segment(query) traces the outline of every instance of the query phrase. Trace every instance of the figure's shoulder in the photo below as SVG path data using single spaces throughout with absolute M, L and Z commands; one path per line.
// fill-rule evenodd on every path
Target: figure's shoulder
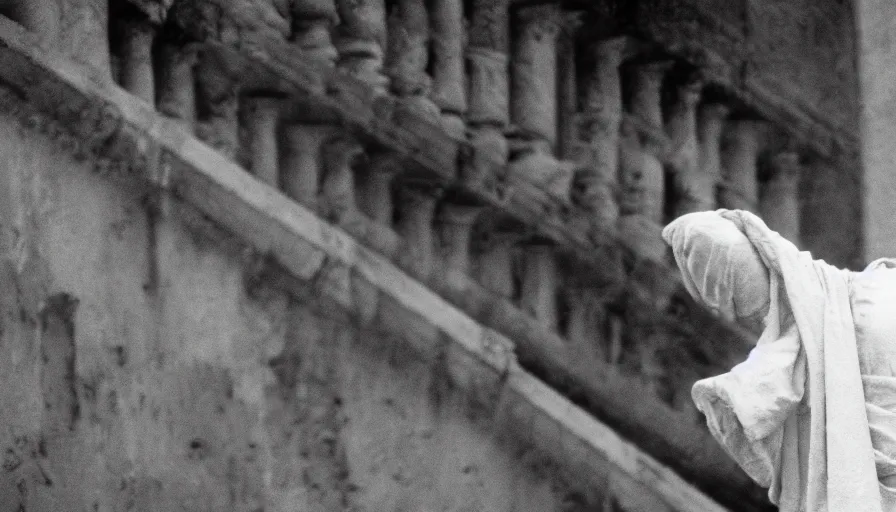
M 869 271 L 878 269 L 883 268 L 892 269 L 896 269 L 896 258 L 880 258 L 875 260 L 870 263 L 865 267 L 864 271 Z

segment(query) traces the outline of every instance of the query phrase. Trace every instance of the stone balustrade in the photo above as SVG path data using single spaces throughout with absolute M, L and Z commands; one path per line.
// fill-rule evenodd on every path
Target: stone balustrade
M 138 17 L 121 21 L 123 44 L 116 78 L 123 88 L 188 126 L 210 146 L 245 165 L 247 171 L 399 263 L 402 269 L 495 329 L 524 338 L 519 351 L 563 353 L 573 375 L 586 375 L 586 366 L 611 367 L 642 379 L 642 389 L 660 403 L 696 423 L 699 419 L 682 391 L 696 379 L 719 371 L 722 367 L 700 343 L 698 329 L 680 327 L 701 314 L 677 291 L 662 283 L 676 282 L 659 229 L 675 215 L 720 207 L 758 210 L 774 228 L 795 242 L 799 241 L 798 151 L 765 155 L 764 122 L 743 114 L 744 106 L 703 95 L 706 83 L 670 73 L 677 60 L 624 36 L 585 41 L 573 35 L 579 21 L 554 4 L 515 8 L 506 1 L 473 0 L 467 13 L 461 0 L 306 0 L 292 5 L 292 35 L 283 41 L 327 72 L 348 76 L 368 92 L 371 102 L 394 101 L 394 110 L 379 123 L 405 116 L 444 134 L 462 148 L 456 170 L 427 169 L 396 146 L 350 128 L 319 98 L 292 95 L 274 80 L 264 82 L 201 41 L 167 39 L 164 27 Z M 564 239 L 539 231 L 539 215 L 514 215 L 507 204 L 526 194 L 543 194 L 541 215 L 556 218 L 571 235 Z M 692 316 L 677 320 L 668 313 L 672 303 L 689 305 Z M 768 157 L 771 178 L 759 184 L 758 161 Z M 646 267 L 654 269 L 639 281 L 632 275 Z M 439 171 L 454 181 L 432 178 Z M 463 298 L 458 290 L 477 290 Z M 524 325 L 543 335 L 526 334 Z
M 726 119 L 731 108 L 718 100 L 702 101 L 703 82 L 670 76 L 674 60 L 625 36 L 585 42 L 574 36 L 580 20 L 554 4 L 515 8 L 500 2 L 472 2 L 472 11 L 464 14 L 460 0 L 334 1 L 310 0 L 292 5 L 292 45 L 323 67 L 335 66 L 381 95 L 391 93 L 397 98 L 396 112 L 407 111 L 469 144 L 470 154 L 459 175 L 467 183 L 511 191 L 525 184 L 568 210 L 567 223 L 594 246 L 609 248 L 603 254 L 610 281 L 626 282 L 619 241 L 638 257 L 662 266 L 668 257 L 658 229 L 675 215 L 721 207 L 761 210 L 787 236 L 798 240 L 793 154 L 775 156 L 775 176 L 763 185 L 761 209 L 756 168 L 763 150 L 762 121 Z M 582 265 L 559 240 L 539 235 L 480 197 L 451 203 L 457 184 L 421 181 L 421 172 L 391 149 L 349 133 L 330 115 L 314 115 L 318 106 L 305 100 L 298 116 L 281 93 L 271 94 L 245 78 L 244 68 L 190 42 L 164 39 L 163 30 L 148 19 L 135 16 L 120 21 L 123 40 L 118 79 L 123 87 L 191 127 L 201 139 L 231 158 L 242 158 L 250 174 L 338 224 L 361 217 L 387 231 L 388 246 L 402 245 L 407 270 L 424 282 L 445 269 L 470 276 L 488 292 L 513 303 L 547 329 L 573 339 L 583 354 L 631 364 L 635 372 L 656 374 L 661 348 L 640 346 L 662 337 L 662 325 L 635 319 L 659 334 L 640 339 L 623 323 L 619 339 L 619 317 L 607 309 L 624 307 L 619 295 L 575 282 Z

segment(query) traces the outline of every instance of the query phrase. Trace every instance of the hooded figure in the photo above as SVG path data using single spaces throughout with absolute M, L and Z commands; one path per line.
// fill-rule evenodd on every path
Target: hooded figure
M 763 332 L 748 359 L 725 374 L 696 382 L 692 391 L 693 400 L 706 417 L 709 430 L 752 479 L 769 490 L 769 499 L 784 512 L 896 512 L 896 264 L 891 260 L 877 260 L 861 273 L 837 269 L 802 252 L 749 212 L 721 210 L 684 215 L 665 227 L 663 237 L 671 246 L 688 292 L 720 316 L 761 325 Z

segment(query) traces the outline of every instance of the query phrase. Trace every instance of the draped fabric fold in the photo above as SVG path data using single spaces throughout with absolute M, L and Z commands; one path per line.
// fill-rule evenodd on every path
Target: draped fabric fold
M 765 302 L 762 336 L 745 361 L 724 374 L 696 382 L 691 393 L 698 407 L 706 416 L 708 427 L 716 439 L 754 480 L 769 489 L 769 496 L 782 512 L 815 511 L 896 512 L 896 499 L 878 479 L 880 472 L 892 471 L 894 452 L 885 443 L 894 441 L 893 407 L 875 400 L 866 405 L 866 393 L 880 393 L 893 399 L 892 381 L 878 385 L 861 375 L 850 301 L 850 272 L 816 261 L 769 228 L 757 216 L 745 211 L 720 210 L 684 215 L 664 228 L 663 237 L 671 246 L 689 292 L 704 303 L 719 290 L 727 290 L 722 302 L 707 304 L 722 313 L 718 304 L 733 304 L 736 317 L 738 303 Z M 720 260 L 705 257 L 738 237 L 730 232 L 732 227 L 747 239 L 754 253 L 738 248 L 738 256 L 729 259 L 736 264 L 720 269 Z M 766 272 L 757 274 L 751 259 L 760 261 Z M 719 283 L 713 290 L 701 289 L 701 283 Z M 872 446 L 872 438 L 878 437 L 886 442 Z M 694 244 L 695 237 L 701 237 L 702 243 Z

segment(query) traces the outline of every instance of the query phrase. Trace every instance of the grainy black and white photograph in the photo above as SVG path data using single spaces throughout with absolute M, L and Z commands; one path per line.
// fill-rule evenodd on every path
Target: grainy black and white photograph
M 0 512 L 896 512 L 896 0 L 0 0 Z

